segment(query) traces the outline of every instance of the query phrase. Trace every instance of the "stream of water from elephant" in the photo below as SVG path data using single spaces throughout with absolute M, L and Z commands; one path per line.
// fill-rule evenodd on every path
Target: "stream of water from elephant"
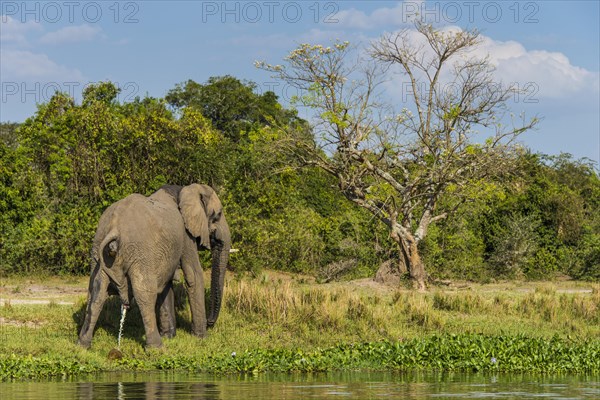
M 3 399 L 193 399 L 221 399 L 240 400 L 263 399 L 316 399 L 435 398 L 536 399 L 540 398 L 559 399 L 600 399 L 600 375 L 532 375 L 440 373 L 436 374 L 418 373 L 358 373 L 316 374 L 296 374 L 280 375 L 260 374 L 256 376 L 225 376 L 167 373 L 106 374 L 83 377 L 75 380 L 0 383 L 0 391 Z
M 122 306 L 121 309 L 121 316 L 119 328 L 118 339 L 118 347 L 117 347 L 120 351 L 120 347 L 121 341 L 124 325 L 127 309 L 125 306 Z

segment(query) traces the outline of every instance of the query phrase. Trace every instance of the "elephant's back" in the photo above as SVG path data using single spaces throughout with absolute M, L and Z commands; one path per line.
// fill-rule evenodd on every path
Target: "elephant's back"
M 137 194 L 133 194 L 124 199 L 124 205 L 117 211 L 117 219 L 121 220 L 124 229 L 135 231 L 138 236 L 142 232 L 147 233 L 164 234 L 173 237 L 177 234 L 184 231 L 183 220 L 176 204 L 171 204 Z
M 176 204 L 160 201 L 137 194 L 132 194 L 116 202 L 104 211 L 99 221 L 96 239 L 102 240 L 109 231 L 117 231 L 122 239 L 130 241 L 139 241 L 150 242 L 160 240 L 173 240 L 180 241 L 179 236 L 183 234 L 185 229 L 181 215 Z

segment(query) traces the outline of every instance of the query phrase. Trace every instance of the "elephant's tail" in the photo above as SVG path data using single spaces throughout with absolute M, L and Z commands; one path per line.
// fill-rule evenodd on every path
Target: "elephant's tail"
M 99 250 L 101 254 L 101 259 L 104 264 L 110 267 L 117 253 L 119 246 L 119 232 L 113 229 L 109 232 L 101 243 Z

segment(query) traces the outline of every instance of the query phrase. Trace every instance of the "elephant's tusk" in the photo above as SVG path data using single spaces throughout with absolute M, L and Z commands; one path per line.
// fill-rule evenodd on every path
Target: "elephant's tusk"
M 239 249 L 231 249 L 230 248 L 229 253 L 235 253 L 239 252 Z

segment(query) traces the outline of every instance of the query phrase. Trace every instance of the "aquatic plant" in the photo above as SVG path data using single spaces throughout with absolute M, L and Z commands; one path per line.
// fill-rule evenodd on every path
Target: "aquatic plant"
M 132 370 L 184 370 L 196 372 L 221 373 L 310 372 L 358 370 L 404 371 L 411 370 L 476 372 L 480 371 L 546 373 L 600 373 L 600 341 L 563 339 L 557 336 L 548 339 L 519 336 L 489 336 L 477 334 L 459 335 L 437 335 L 403 341 L 384 341 L 357 343 L 343 343 L 327 348 L 310 350 L 296 349 L 255 349 L 216 355 L 192 356 L 169 356 L 159 353 L 128 357 L 118 360 L 113 364 L 84 363 L 74 358 L 64 359 L 53 359 L 46 356 L 36 357 L 32 355 L 0 357 L 0 378 L 4 380 L 58 376 L 70 376 L 117 369 Z

